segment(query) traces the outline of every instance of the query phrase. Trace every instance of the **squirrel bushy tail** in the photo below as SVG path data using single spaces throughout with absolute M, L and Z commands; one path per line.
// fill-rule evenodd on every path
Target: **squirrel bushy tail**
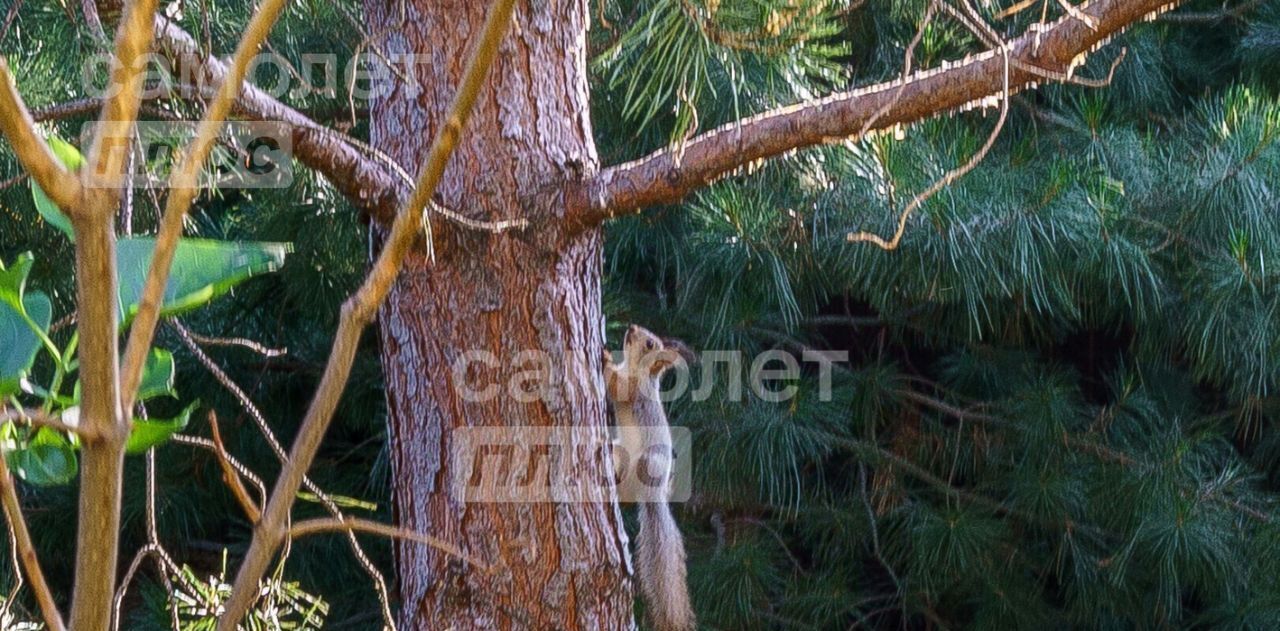
M 644 594 L 650 620 L 655 631 L 694 631 L 695 619 L 688 595 L 686 581 L 686 557 L 682 536 L 666 502 L 639 503 L 639 530 L 637 538 L 637 571 L 640 587 Z

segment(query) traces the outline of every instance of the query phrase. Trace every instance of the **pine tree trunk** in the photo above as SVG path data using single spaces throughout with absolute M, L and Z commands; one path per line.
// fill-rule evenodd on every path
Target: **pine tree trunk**
M 555 193 L 567 179 L 581 177 L 598 166 L 589 120 L 585 41 L 588 6 L 584 0 L 534 0 L 521 6 L 436 198 L 447 207 L 476 219 L 528 218 L 537 228 L 501 236 L 451 225 L 432 265 L 424 248 L 410 258 L 380 317 L 389 414 L 395 509 L 400 526 L 449 540 L 495 568 L 487 574 L 420 544 L 398 543 L 396 559 L 404 629 L 625 628 L 632 626 L 632 597 L 627 573 L 626 538 L 612 492 L 593 503 L 463 504 L 449 489 L 454 476 L 447 456 L 457 428 L 477 426 L 581 426 L 604 429 L 605 403 L 582 389 L 559 389 L 556 395 L 523 404 L 504 393 L 508 379 L 522 370 L 513 360 L 522 351 L 545 351 L 555 370 L 580 383 L 598 383 L 603 335 L 600 301 L 601 239 L 598 230 L 570 239 L 562 236 L 563 205 Z M 381 45 L 388 56 L 417 55 L 412 71 L 420 87 L 402 85 L 374 100 L 371 113 L 373 143 L 412 171 L 419 164 L 452 97 L 468 51 L 490 3 L 476 0 L 407 0 L 403 21 L 397 0 L 366 0 L 369 33 L 386 33 Z M 487 401 L 466 401 L 454 386 L 453 363 L 466 351 L 490 351 L 502 365 L 478 377 L 504 387 L 503 394 Z M 448 220 L 432 217 L 438 229 Z

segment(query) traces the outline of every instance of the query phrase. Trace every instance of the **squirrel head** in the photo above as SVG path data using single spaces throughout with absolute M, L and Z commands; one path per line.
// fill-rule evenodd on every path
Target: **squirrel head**
M 646 373 L 653 378 L 659 377 L 668 369 L 679 363 L 691 364 L 695 362 L 695 356 L 687 345 L 677 340 L 659 337 L 645 328 L 632 324 L 627 330 L 623 343 L 624 360 L 634 371 Z

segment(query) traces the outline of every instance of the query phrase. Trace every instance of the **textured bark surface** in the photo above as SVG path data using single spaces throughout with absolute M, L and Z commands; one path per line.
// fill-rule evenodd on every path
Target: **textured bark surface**
M 450 495 L 451 472 L 447 456 L 453 429 L 468 426 L 582 426 L 605 429 L 605 403 L 585 390 L 542 384 L 552 394 L 524 404 L 504 394 L 484 403 L 463 400 L 453 382 L 453 362 L 466 351 L 489 351 L 499 358 L 502 367 L 470 374 L 469 379 L 504 385 L 523 368 L 512 361 L 522 351 L 545 351 L 554 371 L 577 383 L 599 383 L 603 337 L 600 303 L 601 237 L 594 229 L 567 239 L 561 235 L 564 210 L 557 194 L 539 195 L 530 192 L 559 190 L 595 170 L 597 161 L 590 130 L 585 52 L 586 3 L 580 0 L 535 0 L 517 7 L 515 21 L 438 192 L 440 202 L 475 219 L 528 218 L 537 228 L 524 233 L 497 235 L 451 227 L 433 266 L 423 251 L 411 256 L 379 317 L 386 377 L 397 520 L 401 526 L 448 540 L 495 567 L 491 574 L 470 568 L 425 546 L 404 542 L 396 547 L 404 629 L 625 628 L 632 625 L 632 603 L 621 518 L 608 491 L 586 504 L 465 504 Z M 469 45 L 482 24 L 487 3 L 470 0 L 407 0 L 403 22 L 396 1 L 366 0 L 369 31 L 387 33 L 382 45 L 388 54 L 417 54 L 416 86 L 402 85 L 372 103 L 372 142 L 414 173 L 454 92 Z

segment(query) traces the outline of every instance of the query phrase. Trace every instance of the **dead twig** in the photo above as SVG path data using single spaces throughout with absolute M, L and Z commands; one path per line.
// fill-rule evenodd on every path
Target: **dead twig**
M 24 517 L 14 481 L 5 458 L 0 455 L 0 501 L 13 534 L 17 555 L 21 562 L 36 598 L 46 625 L 53 631 L 65 631 L 66 627 L 58 610 L 37 557 Z
M 186 334 L 190 336 L 193 341 L 204 346 L 215 346 L 224 347 L 233 346 L 245 348 L 265 357 L 271 358 L 287 355 L 288 349 L 280 349 L 270 348 L 258 342 L 244 338 L 225 338 L 204 336 L 186 328 Z
M 914 197 L 900 213 L 895 231 L 890 239 L 886 240 L 874 233 L 864 231 L 849 234 L 847 238 L 850 243 L 870 242 L 885 250 L 893 250 L 897 248 L 905 232 L 907 222 L 914 211 L 929 199 L 956 180 L 967 174 L 983 160 L 993 146 L 1007 120 L 1010 92 L 1010 50 L 1007 42 L 1000 41 L 1000 50 L 1003 60 L 1002 94 L 999 119 L 983 146 L 963 165 L 948 172 L 925 190 Z
M 256 524 L 261 516 L 261 511 L 249 496 L 241 481 L 237 471 L 231 464 L 222 440 L 216 413 L 210 409 L 208 417 L 215 452 L 218 457 L 218 461 L 223 473 L 223 479 L 251 523 Z
M 290 538 L 295 539 L 315 534 L 349 532 L 363 532 L 398 539 L 410 540 L 430 546 L 466 562 L 486 572 L 492 572 L 491 566 L 465 552 L 453 544 L 432 536 L 365 519 L 355 518 L 331 519 L 321 518 L 297 522 L 288 532 Z

